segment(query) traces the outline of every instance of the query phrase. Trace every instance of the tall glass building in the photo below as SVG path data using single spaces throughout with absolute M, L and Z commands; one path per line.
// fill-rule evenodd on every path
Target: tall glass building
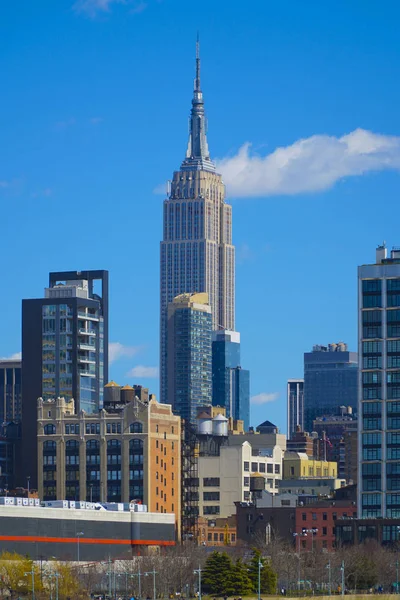
M 77 412 L 82 410 L 92 413 L 102 408 L 104 383 L 108 381 L 108 271 L 99 271 L 67 272 L 49 273 L 49 287 L 45 289 L 45 298 L 22 300 L 22 380 L 23 392 L 22 425 L 23 469 L 30 469 L 26 474 L 31 476 L 31 483 L 35 488 L 37 478 L 36 455 L 36 406 L 38 398 L 49 399 L 63 397 L 67 400 L 74 398 Z
M 225 188 L 222 179 L 210 157 L 207 140 L 207 127 L 200 81 L 200 66 L 199 49 L 197 43 L 196 73 L 189 126 L 189 140 L 186 154 L 179 171 L 175 172 L 169 186 L 169 197 L 164 202 L 163 225 L 163 238 L 160 249 L 160 394 L 162 402 L 172 402 L 167 396 L 168 385 L 167 329 L 168 305 L 178 294 L 206 292 L 208 296 L 212 312 L 212 330 L 226 329 L 233 330 L 235 325 L 235 299 L 234 295 L 235 277 L 235 249 L 232 243 L 232 207 L 225 203 Z
M 21 374 L 21 360 L 6 360 L 0 360 L 0 425 L 13 422 L 16 423 L 21 421 L 22 415 L 22 397 Z
M 358 390 L 359 418 L 359 431 L 358 505 L 359 517 L 381 517 L 400 518 L 400 248 L 393 249 L 389 256 L 385 245 L 377 247 L 375 264 L 359 266 L 358 277 L 359 385 Z
M 213 331 L 212 352 L 212 400 L 214 406 L 221 406 L 225 408 L 227 417 L 231 417 L 236 420 L 243 420 L 245 429 L 247 431 L 250 424 L 250 375 L 249 371 L 241 368 L 240 363 L 240 333 L 232 331 Z
M 173 408 L 174 413 L 189 422 L 195 425 L 199 407 L 211 406 L 212 398 L 211 349 L 212 315 L 206 292 L 199 294 L 183 294 L 176 297 L 168 306 L 168 399 Z
M 288 439 L 291 439 L 296 432 L 297 427 L 300 427 L 301 431 L 304 431 L 304 379 L 289 379 L 287 385 L 287 433 Z
M 352 407 L 354 413 L 357 413 L 357 383 L 358 361 L 357 353 L 348 351 L 347 345 L 342 342 L 325 346 L 317 345 L 313 347 L 313 351 L 304 354 L 304 430 L 311 433 L 314 420 L 318 417 L 328 415 L 336 414 L 340 406 Z

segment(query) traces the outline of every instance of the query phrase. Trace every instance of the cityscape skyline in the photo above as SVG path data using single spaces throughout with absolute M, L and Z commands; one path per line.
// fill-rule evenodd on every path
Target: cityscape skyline
M 186 7 L 174 26 L 172 22 L 178 12 L 159 4 L 134 17 L 115 6 L 95 20 L 71 10 L 73 2 L 63 2 L 56 8 L 45 2 L 36 14 L 22 15 L 21 31 L 32 59 L 22 50 L 24 66 L 17 65 L 12 53 L 20 35 L 13 24 L 17 9 L 7 8 L 4 22 L 16 40 L 5 31 L 5 77 L 10 83 L 4 111 L 0 199 L 8 209 L 5 216 L 6 232 L 0 243 L 4 256 L 12 249 L 16 268 L 8 278 L 7 293 L 1 298 L 2 322 L 0 356 L 9 356 L 20 351 L 20 300 L 43 296 L 42 284 L 49 271 L 100 267 L 110 270 L 112 359 L 110 377 L 119 381 L 142 382 L 157 393 L 159 383 L 154 377 L 158 363 L 158 241 L 160 236 L 162 197 L 152 193 L 181 160 L 187 102 L 192 71 L 194 31 L 186 31 L 175 49 L 166 48 L 164 57 L 152 50 L 153 37 L 146 42 L 156 14 L 160 15 L 153 35 L 158 35 L 165 23 L 179 28 L 191 9 Z M 227 194 L 235 213 L 233 236 L 237 249 L 237 330 L 242 333 L 242 361 L 252 373 L 252 425 L 269 418 L 284 431 L 286 419 L 286 383 L 289 378 L 302 377 L 302 353 L 331 340 L 345 340 L 356 351 L 357 266 L 373 260 L 373 247 L 386 238 L 396 242 L 395 226 L 386 215 L 397 210 L 398 175 L 390 172 L 350 179 L 345 180 L 328 191 L 278 199 L 279 189 L 269 201 L 237 200 L 236 194 Z M 226 47 L 227 35 L 217 40 L 222 16 L 217 6 L 213 26 L 200 19 L 209 115 L 213 125 L 210 134 L 215 156 L 233 156 L 247 139 L 262 156 L 299 140 L 326 133 L 336 140 L 360 127 L 383 134 L 399 134 L 395 113 L 400 91 L 397 77 L 399 48 L 390 24 L 384 31 L 379 14 L 362 14 L 361 22 L 339 26 L 343 9 L 331 17 L 329 41 L 321 42 L 327 26 L 310 38 L 321 43 L 320 59 L 313 57 L 312 44 L 306 44 L 308 8 L 296 27 L 303 26 L 303 34 L 285 48 L 299 14 L 291 2 L 292 16 L 282 27 L 279 9 L 270 9 L 275 17 L 256 3 L 240 25 L 245 35 L 255 28 L 254 40 L 245 49 L 238 26 L 233 26 L 233 42 Z M 366 77 L 366 59 L 357 54 L 364 41 L 363 25 L 374 31 L 373 69 L 385 64 L 377 79 Z M 50 32 L 40 26 L 41 42 L 55 47 L 54 57 L 45 57 L 29 28 L 42 20 L 42 10 L 49 10 L 55 24 Z M 346 67 L 345 56 L 327 57 L 342 36 L 353 60 Z M 300 85 L 291 61 L 296 48 L 307 77 Z M 66 26 L 87 37 L 78 50 L 71 35 L 59 36 Z M 33 77 L 38 83 L 34 92 L 36 115 L 25 98 Z M 160 84 L 166 92 L 162 115 L 154 113 Z M 386 210 L 367 217 L 377 198 L 385 198 Z M 140 45 L 147 50 L 143 69 L 133 58 Z M 54 233 L 52 245 L 39 243 L 41 229 Z M 71 232 L 66 244 L 58 234 L 61 221 Z M 135 226 L 135 236 L 122 236 L 122 223 Z M 140 20 L 143 31 L 128 37 L 134 19 Z M 141 94 L 126 76 L 131 63 Z M 322 8 L 313 18 L 313 29 L 324 23 Z M 28 255 L 32 263 L 23 278 L 17 273 L 24 268 Z M 223 28 L 232 25 L 236 12 L 235 5 Z M 77 214 L 87 226 L 85 236 L 77 225 Z M 50 72 L 54 77 L 54 88 L 45 84 Z M 287 101 L 300 89 L 300 102 Z M 292 307 L 293 290 L 298 290 L 296 308 Z M 179 78 L 169 80 L 178 64 Z M 158 131 L 156 154 L 153 127 Z M 94 59 L 93 48 L 99 51 L 99 61 Z M 82 82 L 90 72 L 88 88 Z M 283 336 L 282 319 L 289 333 Z M 102 35 L 110 44 L 105 51 Z M 257 13 L 261 25 L 253 25 Z M 123 58 L 115 68 L 115 56 Z M 19 229 L 16 245 L 15 222 Z M 234 91 L 227 84 L 235 80 Z M 256 294 L 263 302 L 253 302 Z

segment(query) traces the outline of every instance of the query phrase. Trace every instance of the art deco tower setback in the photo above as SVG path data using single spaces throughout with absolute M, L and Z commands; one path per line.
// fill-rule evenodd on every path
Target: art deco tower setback
M 169 198 L 164 201 L 163 230 L 160 257 L 160 353 L 161 375 L 161 402 L 173 401 L 168 398 L 167 339 L 167 306 L 178 294 L 207 292 L 212 312 L 213 330 L 224 329 L 234 330 L 235 249 L 232 243 L 232 207 L 225 203 L 225 189 L 222 179 L 210 157 L 206 134 L 206 121 L 203 98 L 200 83 L 200 70 L 199 43 L 196 45 L 196 74 L 190 120 L 190 132 L 186 156 L 179 171 L 174 173 L 170 186 Z

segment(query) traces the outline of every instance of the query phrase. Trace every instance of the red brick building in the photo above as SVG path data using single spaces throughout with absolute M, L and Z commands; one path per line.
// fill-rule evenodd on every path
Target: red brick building
M 321 500 L 320 501 L 295 508 L 296 513 L 295 522 L 295 532 L 300 535 L 295 536 L 296 546 L 296 550 L 301 544 L 301 549 L 306 551 L 326 549 L 328 552 L 336 548 L 336 525 L 335 520 L 343 518 L 357 518 L 357 509 L 354 501 L 348 500 Z

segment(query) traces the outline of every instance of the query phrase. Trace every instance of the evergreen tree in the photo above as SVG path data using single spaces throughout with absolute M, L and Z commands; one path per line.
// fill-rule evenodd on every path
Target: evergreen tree
M 258 592 L 258 585 L 259 563 L 261 561 L 260 580 L 260 587 L 261 593 L 268 594 L 275 594 L 277 586 L 277 575 L 273 570 L 268 560 L 264 558 L 259 550 L 255 549 L 253 551 L 253 556 L 249 564 L 248 570 L 250 579 L 252 583 L 253 592 Z
M 206 593 L 213 595 L 222 595 L 226 593 L 231 580 L 233 569 L 232 561 L 226 552 L 213 551 L 209 556 L 206 561 L 202 576 L 202 590 Z
M 247 567 L 243 562 L 242 559 L 238 558 L 235 564 L 232 565 L 232 569 L 231 574 L 226 590 L 227 596 L 240 596 L 251 595 L 252 591 L 252 584 Z

